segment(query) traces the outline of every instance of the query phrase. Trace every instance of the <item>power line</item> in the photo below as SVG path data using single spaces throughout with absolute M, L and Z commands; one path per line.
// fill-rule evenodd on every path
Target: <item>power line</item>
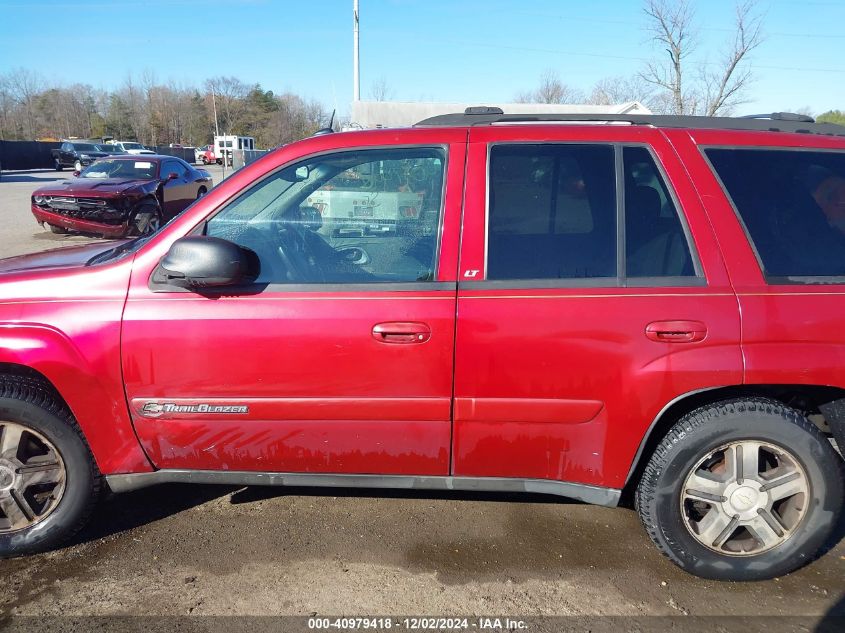
M 653 61 L 653 58 L 642 57 L 627 55 L 614 55 L 603 53 L 593 53 L 582 51 L 568 51 L 556 49 L 510 45 L 499 43 L 487 43 L 422 36 L 415 32 L 405 32 L 393 30 L 377 30 L 375 31 L 395 36 L 400 34 L 413 35 L 417 41 L 425 41 L 444 44 L 526 52 L 605 59 L 646 62 Z M 793 72 L 809 72 L 845 74 L 845 69 L 782 66 L 749 63 L 750 66 L 756 69 L 775 70 Z M 717 62 L 708 62 L 688 62 L 694 66 L 722 66 Z

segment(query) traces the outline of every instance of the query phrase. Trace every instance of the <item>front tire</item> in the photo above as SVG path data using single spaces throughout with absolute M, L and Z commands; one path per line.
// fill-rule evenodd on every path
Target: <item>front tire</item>
M 0 558 L 24 555 L 55 548 L 75 534 L 86 522 L 97 501 L 100 489 L 100 477 L 89 449 L 71 413 L 49 386 L 35 379 L 16 376 L 0 376 Z
M 80 172 L 82 171 L 83 167 L 81 161 L 77 160 L 74 164 L 74 170 Z
M 157 202 L 148 200 L 141 203 L 138 208 L 134 212 L 129 224 L 128 234 L 134 236 L 148 235 L 156 232 L 163 224 L 163 215 L 160 207 Z
M 818 557 L 837 524 L 843 502 L 843 464 L 825 436 L 806 417 L 774 400 L 757 398 L 734 400 L 703 407 L 685 416 L 669 431 L 652 456 L 637 489 L 636 506 L 648 534 L 663 554 L 687 572 L 709 579 L 742 581 L 767 579 L 790 573 Z

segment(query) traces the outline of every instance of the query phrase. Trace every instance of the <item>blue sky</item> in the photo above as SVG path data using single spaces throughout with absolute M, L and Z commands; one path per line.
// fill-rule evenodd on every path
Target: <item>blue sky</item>
M 233 75 L 276 92 L 289 90 L 346 112 L 352 96 L 352 0 L 154 0 L 134 1 L 0 0 L 0 72 L 25 66 L 60 84 L 82 82 L 103 88 L 119 87 L 128 74 L 152 70 L 158 80 L 193 86 L 214 75 Z M 545 69 L 554 69 L 565 82 L 586 91 L 601 77 L 635 74 L 654 52 L 645 32 L 641 0 L 360 0 L 362 97 L 368 98 L 373 82 L 384 77 L 395 100 L 428 100 L 491 103 L 511 101 L 517 92 L 535 87 Z M 845 0 L 760 0 L 759 8 L 764 15 L 766 39 L 751 59 L 756 78 L 743 113 L 808 108 L 815 113 L 845 107 Z M 715 61 L 719 43 L 729 37 L 733 16 L 733 0 L 697 0 L 701 42 L 694 61 L 699 64 Z

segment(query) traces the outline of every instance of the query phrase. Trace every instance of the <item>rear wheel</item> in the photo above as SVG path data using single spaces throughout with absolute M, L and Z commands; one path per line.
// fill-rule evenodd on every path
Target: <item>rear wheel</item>
M 207 192 L 207 188 L 203 186 L 198 189 L 196 200 L 197 198 L 197 200 L 203 197 Z
M 724 580 L 761 580 L 789 573 L 816 558 L 836 526 L 843 501 L 843 477 L 841 460 L 823 434 L 801 414 L 777 402 L 763 399 L 734 400 L 698 409 L 681 419 L 668 433 L 651 458 L 636 492 L 637 509 L 650 537 L 667 557 L 685 570 L 701 577 Z
M 14 376 L 0 376 L 0 558 L 32 553 L 56 547 L 80 529 L 87 520 L 96 502 L 100 488 L 100 479 L 87 445 L 70 413 L 49 387 L 36 380 Z

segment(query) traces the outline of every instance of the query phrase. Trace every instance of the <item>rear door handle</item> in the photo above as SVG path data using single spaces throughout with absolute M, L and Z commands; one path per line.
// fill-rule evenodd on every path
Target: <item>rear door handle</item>
M 645 331 L 647 338 L 654 341 L 662 342 L 687 343 L 701 341 L 706 337 L 707 329 L 704 323 L 697 321 L 678 320 L 676 321 L 658 321 L 648 324 Z
M 423 343 L 429 340 L 431 336 L 431 329 L 427 324 L 416 322 L 387 322 L 376 324 L 372 330 L 372 334 L 373 338 L 380 342 L 397 344 L 416 344 Z

